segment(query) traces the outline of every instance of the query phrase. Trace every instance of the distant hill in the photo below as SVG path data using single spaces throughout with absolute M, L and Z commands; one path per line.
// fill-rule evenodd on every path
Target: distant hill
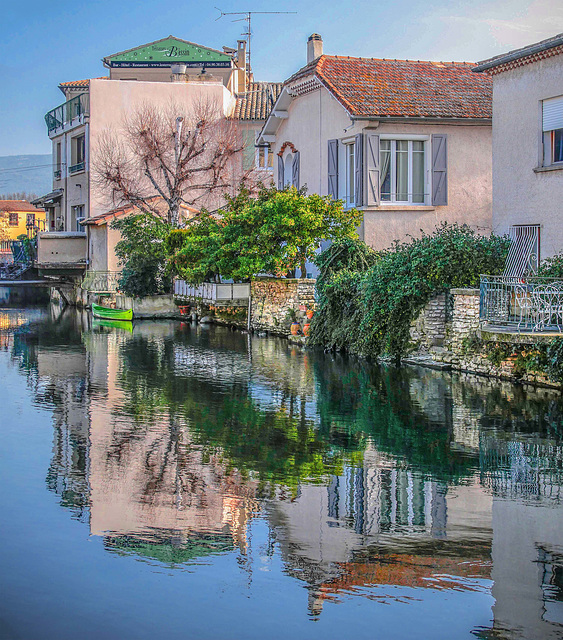
M 40 155 L 0 156 L 0 196 L 23 192 L 27 194 L 44 195 L 52 190 L 52 158 L 50 153 Z

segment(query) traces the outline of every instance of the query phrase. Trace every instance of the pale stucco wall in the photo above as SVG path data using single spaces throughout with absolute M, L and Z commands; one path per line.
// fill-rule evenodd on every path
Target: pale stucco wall
M 38 238 L 37 262 L 43 264 L 52 263 L 76 263 L 85 261 L 87 252 L 87 239 L 85 233 L 39 233 Z
M 510 225 L 527 224 L 540 224 L 540 253 L 542 259 L 563 251 L 563 225 L 561 221 L 563 210 L 563 170 L 535 173 L 534 169 L 541 165 L 542 152 L 541 131 L 541 100 L 563 95 L 563 56 L 559 55 L 495 75 L 493 85 L 493 229 L 497 233 L 507 233 Z
M 90 80 L 90 106 L 89 145 L 91 162 L 95 162 L 99 138 L 103 131 L 109 128 L 118 133 L 125 117 L 130 115 L 137 107 L 145 104 L 164 109 L 176 104 L 187 110 L 193 105 L 202 100 L 217 103 L 224 113 L 229 113 L 232 108 L 234 99 L 233 95 L 220 83 L 182 83 L 127 81 L 100 79 Z M 114 206 L 92 181 L 90 185 L 90 217 L 109 210 Z
M 288 118 L 283 121 L 277 130 L 273 153 L 278 153 L 285 142 L 291 142 L 300 153 L 300 185 L 307 185 L 309 193 L 327 194 L 328 190 L 328 173 L 327 160 L 329 139 L 349 139 L 367 129 L 379 134 L 406 134 L 430 136 L 434 133 L 445 133 L 448 137 L 448 206 L 422 206 L 386 205 L 370 208 L 364 207 L 365 215 L 360 234 L 368 244 L 377 249 L 388 248 L 395 239 L 404 240 L 409 236 L 420 236 L 420 228 L 429 233 L 442 221 L 464 223 L 483 233 L 490 233 L 492 222 L 492 188 L 491 127 L 457 124 L 401 124 L 352 121 L 340 103 L 325 89 L 321 88 L 293 100 L 288 109 Z M 277 181 L 277 166 L 273 176 Z

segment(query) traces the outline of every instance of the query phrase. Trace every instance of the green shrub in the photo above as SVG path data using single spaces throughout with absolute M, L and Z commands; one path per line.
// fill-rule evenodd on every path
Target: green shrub
M 542 262 L 538 270 L 538 276 L 542 277 L 546 277 L 563 278 L 563 254 L 561 254 L 548 258 Z
M 362 355 L 376 357 L 388 355 L 398 359 L 408 351 L 411 322 L 433 294 L 453 287 L 478 286 L 481 273 L 499 274 L 504 266 L 509 244 L 508 238 L 495 236 L 485 237 L 464 226 L 442 224 L 433 234 L 425 234 L 408 242 L 396 243 L 390 251 L 372 256 L 372 262 L 362 271 L 356 267 L 364 262 L 361 256 L 372 255 L 358 246 L 351 248 L 343 264 L 353 264 L 356 270 L 343 269 L 340 273 L 336 268 L 340 265 L 335 260 L 331 261 L 321 254 L 316 262 L 320 265 L 319 307 L 310 333 L 312 342 L 330 348 L 337 346 Z

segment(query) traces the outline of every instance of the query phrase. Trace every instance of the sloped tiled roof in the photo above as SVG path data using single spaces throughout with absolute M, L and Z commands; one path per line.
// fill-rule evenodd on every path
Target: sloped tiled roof
M 237 97 L 234 115 L 234 119 L 245 120 L 266 120 L 271 109 L 278 97 L 284 83 L 260 82 L 254 82 L 249 84 L 247 92 Z
M 128 204 L 97 215 L 89 217 L 82 221 L 82 225 L 92 225 L 99 226 L 110 222 L 112 219 L 136 212 L 140 213 L 141 211 L 136 205 Z M 165 207 L 163 200 L 160 196 L 154 196 L 147 199 L 147 203 L 159 211 L 159 213 L 164 213 Z M 180 204 L 180 209 L 186 219 L 188 219 L 199 212 L 199 210 L 190 206 L 184 204 Z
M 36 208 L 35 206 L 28 202 L 23 200 L 0 200 L 0 212 L 8 213 L 9 212 L 21 212 L 40 213 L 44 213 L 44 210 Z
M 316 76 L 351 114 L 356 116 L 391 117 L 492 118 L 492 82 L 490 78 L 472 73 L 475 64 L 463 62 L 439 62 L 346 57 L 322 55 L 301 69 L 283 84 L 288 85 L 310 76 Z
M 59 86 L 61 88 L 85 88 L 85 89 L 89 88 L 90 79 L 86 79 L 82 80 L 65 82 L 60 83 Z M 105 77 L 92 78 L 95 79 L 108 79 Z
M 506 70 L 517 67 L 544 59 L 553 55 L 563 54 L 563 33 L 561 33 L 541 41 L 500 55 L 495 56 L 489 59 L 479 62 L 473 70 L 477 72 L 490 71 L 493 73 L 501 67 L 500 71 Z

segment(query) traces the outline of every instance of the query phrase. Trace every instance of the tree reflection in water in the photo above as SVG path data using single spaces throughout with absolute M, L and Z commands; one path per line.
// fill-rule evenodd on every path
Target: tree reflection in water
M 387 602 L 390 593 L 375 593 L 376 584 L 421 589 L 483 590 L 492 575 L 510 575 L 510 562 L 491 562 L 491 548 L 497 544 L 496 558 L 502 558 L 503 541 L 495 532 L 492 513 L 502 508 L 508 513 L 503 526 L 516 526 L 526 504 L 559 505 L 563 481 L 562 406 L 559 392 L 526 388 L 476 377 L 407 368 L 381 367 L 347 358 L 298 349 L 278 339 L 259 339 L 228 331 L 170 323 L 136 324 L 132 333 L 102 326 L 91 328 L 83 316 L 68 316 L 15 330 L 11 355 L 27 373 L 38 403 L 52 407 L 55 426 L 54 453 L 46 484 L 77 517 L 88 521 L 92 533 L 103 536 L 108 552 L 134 555 L 173 567 L 237 550 L 242 567 L 250 571 L 252 521 L 259 517 L 269 528 L 269 556 L 278 548 L 288 574 L 307 584 L 311 616 L 319 616 L 324 604 L 352 593 Z M 545 558 L 562 557 L 552 546 L 563 544 L 557 536 L 539 561 L 535 539 L 521 542 L 523 555 L 537 554 L 525 562 L 544 562 L 547 576 L 559 576 Z M 505 577 L 495 580 L 497 628 L 502 628 Z M 537 599 L 553 598 L 553 590 L 538 587 Z

